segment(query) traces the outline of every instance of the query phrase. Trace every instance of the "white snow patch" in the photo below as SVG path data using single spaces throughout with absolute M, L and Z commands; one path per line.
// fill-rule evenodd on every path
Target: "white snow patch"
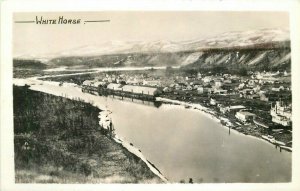
M 251 60 L 248 64 L 251 65 L 255 64 L 260 61 L 266 56 L 267 52 L 265 52 L 261 54 L 255 58 Z
M 193 63 L 198 60 L 198 58 L 204 53 L 200 52 L 196 52 L 191 54 L 182 62 L 182 65 L 187 65 Z

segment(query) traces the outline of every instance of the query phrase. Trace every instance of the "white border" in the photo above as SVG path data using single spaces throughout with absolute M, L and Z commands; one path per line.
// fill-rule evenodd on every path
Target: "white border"
M 298 116 L 300 116 L 300 109 L 298 100 L 300 100 L 299 66 L 300 62 L 299 56 L 300 50 L 299 44 L 300 24 L 299 16 L 300 4 L 299 0 L 251 0 L 247 1 L 243 0 L 238 1 L 228 0 L 210 1 L 206 0 L 200 1 L 186 0 L 147 1 L 119 0 L 105 1 L 63 0 L 37 1 L 24 0 L 20 1 L 10 1 L 2 2 L 1 11 L 1 96 L 1 137 L 0 141 L 1 145 L 1 149 L 0 153 L 1 159 L 1 174 L 0 190 L 6 191 L 15 190 L 21 191 L 24 190 L 52 190 L 136 190 L 152 190 L 156 189 L 163 190 L 196 190 L 200 189 L 207 190 L 264 190 L 287 190 L 292 191 L 300 190 L 300 164 L 299 159 L 300 145 L 299 132 L 300 122 Z M 241 183 L 231 184 L 196 184 L 192 185 L 174 184 L 160 185 L 108 184 L 14 184 L 13 138 L 12 83 L 12 14 L 15 12 L 41 12 L 45 11 L 49 12 L 70 11 L 101 11 L 105 10 L 115 10 L 128 11 L 141 10 L 150 11 L 159 10 L 174 11 L 179 10 L 190 11 L 195 10 L 228 11 L 288 11 L 290 14 L 290 24 L 292 52 L 292 80 L 293 102 L 293 159 L 292 163 L 293 169 L 292 176 L 293 174 L 292 183 L 256 184 Z

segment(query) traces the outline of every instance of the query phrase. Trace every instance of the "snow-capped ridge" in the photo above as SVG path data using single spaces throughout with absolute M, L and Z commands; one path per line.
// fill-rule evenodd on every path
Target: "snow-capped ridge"
M 20 57 L 41 58 L 43 59 L 48 58 L 62 57 L 83 56 L 95 56 L 117 54 L 140 53 L 171 53 L 175 52 L 188 51 L 198 51 L 203 49 L 218 48 L 243 47 L 252 46 L 259 44 L 274 43 L 281 42 L 285 42 L 290 40 L 289 31 L 285 29 L 263 29 L 259 30 L 237 31 L 225 32 L 211 37 L 203 38 L 187 41 L 177 42 L 165 40 L 147 41 L 109 41 L 97 43 L 89 45 L 82 46 L 67 50 L 59 52 L 46 55 L 23 55 Z

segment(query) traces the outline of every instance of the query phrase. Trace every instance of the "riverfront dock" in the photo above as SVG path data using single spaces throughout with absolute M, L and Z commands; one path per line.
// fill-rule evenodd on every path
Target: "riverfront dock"
M 119 84 L 111 83 L 106 86 L 102 86 L 100 85 L 96 86 L 90 85 L 84 85 L 82 86 L 82 90 L 83 92 L 87 92 L 96 95 L 101 95 L 106 96 L 110 95 L 114 96 L 118 96 L 122 99 L 125 97 L 133 99 L 137 99 L 147 101 L 155 101 L 156 96 L 160 94 L 160 90 L 157 88 L 142 86 L 123 85 Z

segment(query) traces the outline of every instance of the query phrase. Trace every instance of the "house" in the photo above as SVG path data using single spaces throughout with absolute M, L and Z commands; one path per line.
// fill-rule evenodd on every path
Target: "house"
M 241 92 L 245 95 L 249 94 L 253 94 L 254 93 L 253 89 L 243 89 Z
M 203 86 L 199 84 L 195 84 L 194 86 L 193 84 L 193 89 L 197 90 L 199 88 Z
M 179 83 L 175 84 L 175 89 L 177 90 L 181 90 L 185 88 L 187 86 L 183 83 Z
M 282 75 L 287 76 L 289 75 L 286 70 L 285 72 L 284 70 L 284 74 Z
M 212 77 L 210 76 L 206 76 L 202 79 L 204 83 L 208 83 L 212 81 Z
M 222 82 L 218 80 L 216 81 L 215 82 L 215 87 L 216 87 L 220 88 L 222 86 Z
M 169 93 L 167 92 L 172 92 L 172 88 L 168 87 L 164 87 L 166 88 L 163 88 L 163 92 Z
M 228 79 L 224 80 L 224 83 L 227 84 L 231 84 L 232 82 L 232 80 L 231 79 Z
M 193 87 L 191 85 L 189 85 L 184 89 L 189 91 L 193 90 Z
M 197 90 L 198 94 L 203 94 L 204 92 L 204 88 L 202 87 L 198 87 Z
M 259 92 L 261 90 L 261 86 L 257 85 L 257 86 L 253 88 L 254 93 L 255 92 Z
M 116 82 L 117 83 L 125 85 L 126 83 L 127 82 L 123 79 L 117 79 Z
M 185 80 L 195 80 L 197 78 L 194 76 L 187 76 L 186 75 Z
M 237 119 L 243 122 L 248 122 L 253 120 L 253 119 L 256 115 L 247 111 L 238 111 L 235 116 Z
M 221 89 L 215 89 L 214 92 L 214 94 L 223 95 L 227 95 L 227 90 Z
M 265 93 L 261 93 L 263 94 L 260 94 L 260 100 L 263 101 L 267 101 L 265 102 L 269 101 L 269 100 Z
M 82 85 L 87 86 L 91 86 L 94 82 L 95 81 L 89 80 L 85 80 L 82 84 Z
M 282 86 L 278 87 L 274 87 L 270 90 L 277 92 L 283 91 L 285 88 Z
M 238 89 L 243 89 L 245 85 L 246 84 L 243 83 L 239 84 Z
M 258 99 L 256 100 L 260 99 L 260 96 L 256 94 L 251 94 L 253 95 L 249 94 L 251 95 L 245 95 L 244 97 L 247 99 Z
M 197 74 L 197 79 L 201 79 L 202 77 L 202 75 L 199 71 Z
M 218 104 L 219 111 L 224 114 L 227 112 L 227 107 L 222 104 Z
M 271 93 L 261 93 L 260 96 L 260 100 L 263 101 L 274 101 L 278 100 L 278 95 L 275 93 L 269 92 Z
M 255 80 L 249 80 L 248 85 L 250 87 L 251 87 L 255 86 L 256 82 Z
M 215 99 L 211 98 L 210 101 L 210 105 L 216 105 L 217 103 L 217 101 Z

